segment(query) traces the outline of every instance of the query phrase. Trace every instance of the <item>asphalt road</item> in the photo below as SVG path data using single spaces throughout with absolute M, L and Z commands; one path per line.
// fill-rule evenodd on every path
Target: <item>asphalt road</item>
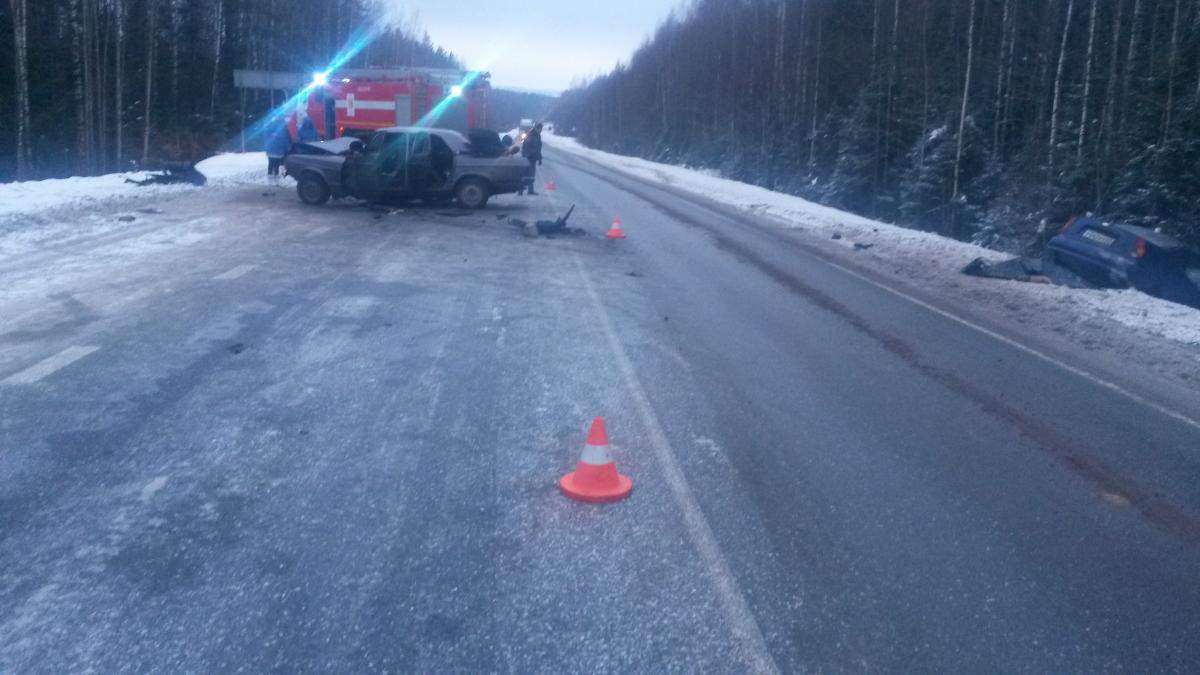
M 1194 670 L 1200 658 L 1200 427 L 1190 401 L 1156 401 L 1152 386 L 1096 378 L 1065 355 L 1007 341 L 882 287 L 874 278 L 826 261 L 793 237 L 552 152 L 546 166 L 559 191 L 536 198 L 501 197 L 484 213 L 461 216 L 416 207 L 394 214 L 347 205 L 315 209 L 247 185 L 164 198 L 132 225 L 0 262 L 0 671 L 396 672 Z M 605 415 L 619 467 L 635 481 L 631 499 L 607 506 L 579 505 L 558 494 L 556 480 L 577 461 L 589 420 Z M 571 205 L 588 236 L 527 239 L 508 220 L 547 218 Z M 612 243 L 600 235 L 618 213 L 630 238 Z

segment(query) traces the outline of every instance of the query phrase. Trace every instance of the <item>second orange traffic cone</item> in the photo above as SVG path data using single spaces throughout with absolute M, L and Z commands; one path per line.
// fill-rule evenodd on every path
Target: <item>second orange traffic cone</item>
M 545 184 L 545 188 L 547 192 L 556 192 L 557 188 L 556 182 L 552 178 Z
M 628 496 L 632 489 L 632 479 L 618 473 L 616 466 L 608 451 L 608 443 L 604 420 L 600 417 L 596 417 L 592 424 L 582 456 L 574 471 L 563 476 L 560 482 L 560 488 L 567 497 L 580 501 L 599 503 L 616 502 Z
M 610 228 L 606 234 L 607 238 L 612 239 L 627 238 L 622 228 L 621 218 L 618 215 L 614 220 Z

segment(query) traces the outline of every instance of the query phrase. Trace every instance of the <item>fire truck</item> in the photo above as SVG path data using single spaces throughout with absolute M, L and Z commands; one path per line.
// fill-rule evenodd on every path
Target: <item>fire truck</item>
M 474 128 L 487 128 L 490 91 L 489 73 L 411 67 L 351 69 L 308 75 L 239 70 L 235 72 L 235 85 L 243 90 L 264 89 L 289 93 L 302 92 L 303 99 L 300 103 L 324 140 L 348 135 L 364 137 L 379 129 L 397 126 L 421 126 L 446 128 L 464 132 Z

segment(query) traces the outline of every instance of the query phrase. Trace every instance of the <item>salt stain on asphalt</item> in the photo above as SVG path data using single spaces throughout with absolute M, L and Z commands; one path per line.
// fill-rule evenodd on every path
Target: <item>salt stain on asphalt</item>
M 157 493 L 165 487 L 168 481 L 168 476 L 158 476 L 145 485 L 141 490 L 140 498 L 143 503 L 149 502 Z
M 256 265 L 250 264 L 238 266 L 214 277 L 215 280 L 226 281 L 235 280 L 255 269 Z
M 13 385 L 20 385 L 37 383 L 46 377 L 99 350 L 98 346 L 72 346 L 26 369 L 16 373 L 3 380 L 0 380 L 0 384 Z

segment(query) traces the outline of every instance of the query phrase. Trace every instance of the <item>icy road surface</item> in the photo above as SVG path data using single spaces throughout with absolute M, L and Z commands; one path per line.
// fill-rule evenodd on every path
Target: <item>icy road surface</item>
M 1002 317 L 975 317 L 822 256 L 795 233 L 713 208 L 575 156 L 551 151 L 544 169 L 560 190 L 537 198 L 502 197 L 482 213 L 461 216 L 417 208 L 391 214 L 348 205 L 306 208 L 291 193 L 233 182 L 60 210 L 38 226 L 59 233 L 0 260 L 0 671 L 556 672 L 878 670 L 1186 670 L 1200 660 L 1200 432 L 1195 395 L 1111 362 L 1104 369 L 1055 343 L 1025 342 Z M 602 507 L 567 502 L 555 483 L 577 461 L 588 421 L 606 415 L 617 461 L 636 485 L 629 501 Z M 572 203 L 586 238 L 527 239 L 508 220 L 550 217 Z M 600 235 L 618 213 L 630 239 L 609 243 Z

